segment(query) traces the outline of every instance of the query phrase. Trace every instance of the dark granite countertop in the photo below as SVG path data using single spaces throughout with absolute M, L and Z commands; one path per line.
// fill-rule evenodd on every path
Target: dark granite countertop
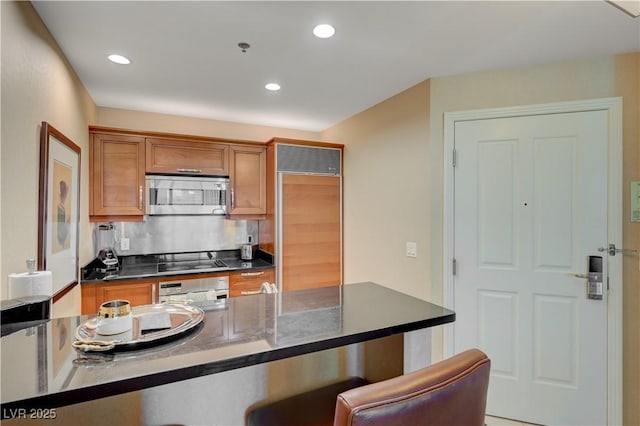
M 247 270 L 257 270 L 273 268 L 273 257 L 268 253 L 259 250 L 255 259 L 249 261 L 240 259 L 240 250 L 226 250 L 217 252 L 219 257 L 227 264 L 228 268 L 213 271 L 203 270 L 193 270 L 181 272 L 158 272 L 159 255 L 145 255 L 123 256 L 119 257 L 120 261 L 120 268 L 118 272 L 108 274 L 94 271 L 89 265 L 82 268 L 82 276 L 81 283 L 86 284 L 103 283 L 106 281 L 121 281 L 152 278 L 159 277 L 163 278 L 182 275 L 207 274 L 214 272 L 219 273 Z
M 223 305 L 199 305 L 205 312 L 204 321 L 187 334 L 156 346 L 112 353 L 81 353 L 71 348 L 76 328 L 93 316 L 58 318 L 39 323 L 25 324 L 25 328 L 3 336 L 1 340 L 2 370 L 1 394 L 3 413 L 19 408 L 52 408 L 101 398 L 262 363 L 453 322 L 456 314 L 449 310 L 373 283 L 360 283 L 341 286 L 272 294 L 261 294 L 225 300 Z

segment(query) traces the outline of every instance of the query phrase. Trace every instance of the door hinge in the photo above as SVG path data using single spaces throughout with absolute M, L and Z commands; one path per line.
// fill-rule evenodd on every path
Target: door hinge
M 457 260 L 454 258 L 452 261 L 452 274 L 455 276 L 457 272 Z
M 452 166 L 455 167 L 457 166 L 457 152 L 455 148 L 454 148 L 452 152 Z

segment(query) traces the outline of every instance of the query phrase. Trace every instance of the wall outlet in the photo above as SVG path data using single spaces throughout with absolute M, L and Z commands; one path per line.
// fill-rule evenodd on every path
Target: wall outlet
M 122 251 L 126 251 L 130 250 L 130 240 L 127 238 L 121 238 L 120 247 Z
M 415 242 L 406 242 L 406 256 L 409 257 L 416 258 L 417 256 L 417 243 Z

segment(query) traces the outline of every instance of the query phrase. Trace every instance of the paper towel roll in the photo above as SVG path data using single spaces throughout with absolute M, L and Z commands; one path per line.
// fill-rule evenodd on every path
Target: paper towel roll
M 28 296 L 40 295 L 49 296 L 53 296 L 53 290 L 52 275 L 51 271 L 37 271 L 33 273 L 15 273 L 9 274 L 9 298 L 13 299 Z

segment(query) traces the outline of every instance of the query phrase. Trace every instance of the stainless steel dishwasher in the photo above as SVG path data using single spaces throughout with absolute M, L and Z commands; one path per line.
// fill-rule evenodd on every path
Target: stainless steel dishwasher
M 227 299 L 229 296 L 229 276 L 217 276 L 219 277 L 176 279 L 159 282 L 159 299 L 160 303 L 186 303 Z

